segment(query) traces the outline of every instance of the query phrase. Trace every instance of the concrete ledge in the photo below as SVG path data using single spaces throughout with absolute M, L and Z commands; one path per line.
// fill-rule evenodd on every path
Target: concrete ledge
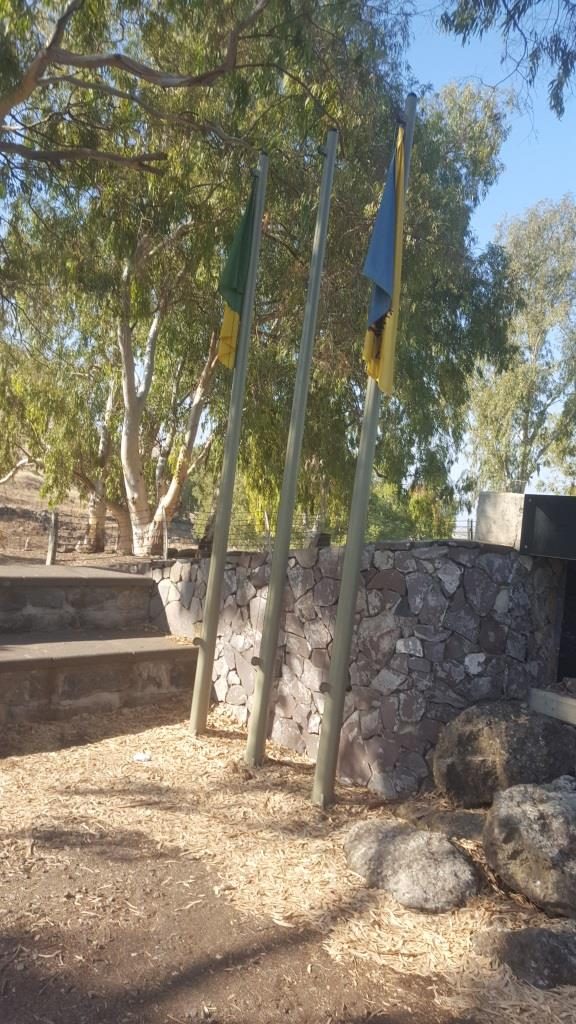
M 138 574 L 86 567 L 65 566 L 57 565 L 49 566 L 1 565 L 0 570 L 0 587 L 13 585 L 21 586 L 90 587 L 124 587 L 133 588 L 138 587 L 150 589 L 154 586 L 151 577 Z
M 79 665 L 87 666 L 87 662 L 130 661 L 163 659 L 167 658 L 194 662 L 198 652 L 193 645 L 178 643 L 174 637 L 161 635 L 133 636 L 119 633 L 115 635 L 108 632 L 99 634 L 92 632 L 83 634 L 75 631 L 70 633 L 37 634 L 29 633 L 10 636 L 9 641 L 0 645 L 0 672 L 49 667 Z M 0 675 L 0 690 L 2 685 L 2 680 Z

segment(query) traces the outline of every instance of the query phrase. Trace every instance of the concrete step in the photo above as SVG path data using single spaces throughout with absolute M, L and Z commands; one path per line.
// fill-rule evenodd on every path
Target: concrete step
M 0 566 L 0 634 L 59 630 L 68 628 L 91 629 L 118 629 L 143 625 L 149 621 L 150 601 L 156 588 L 152 578 L 134 574 L 78 567 L 54 566 Z
M 64 632 L 13 635 L 0 646 L 0 723 L 62 720 L 92 709 L 113 711 L 118 708 L 154 703 L 187 691 L 191 694 L 197 651 L 192 645 L 181 643 L 171 636 L 157 634 L 137 635 L 124 632 Z

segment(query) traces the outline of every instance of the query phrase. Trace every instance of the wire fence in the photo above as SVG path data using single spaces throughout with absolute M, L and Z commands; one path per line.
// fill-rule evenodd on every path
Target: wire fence
M 4 494 L 0 492 L 0 554 L 16 560 L 44 561 L 47 553 L 53 512 L 38 494 L 34 499 Z M 199 508 L 189 512 L 178 514 L 168 526 L 168 546 L 171 551 L 184 551 L 201 547 L 209 551 L 213 524 L 213 508 Z M 265 515 L 260 522 L 240 510 L 232 514 L 228 546 L 232 550 L 267 551 L 274 547 L 275 522 L 267 522 Z M 69 503 L 58 508 L 58 531 L 57 560 L 80 559 L 87 527 L 87 511 L 79 502 L 75 505 Z M 311 516 L 295 514 L 290 547 L 297 549 L 316 543 L 346 544 L 348 523 L 345 519 L 320 525 Z M 435 539 L 446 539 L 443 535 L 434 536 L 434 529 L 426 535 L 414 535 L 407 524 L 393 517 L 389 519 L 371 514 L 368 518 L 366 537 L 368 541 Z M 450 517 L 447 509 L 446 520 L 452 522 L 451 536 L 460 539 L 474 539 L 474 519 L 464 514 Z M 114 518 L 107 516 L 105 525 L 106 539 L 105 550 L 102 557 L 117 552 L 119 526 Z

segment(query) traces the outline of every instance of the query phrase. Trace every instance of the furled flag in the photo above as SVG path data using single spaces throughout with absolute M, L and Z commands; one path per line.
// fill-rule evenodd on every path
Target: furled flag
M 225 301 L 224 315 L 221 329 L 218 353 L 219 360 L 232 370 L 235 364 L 236 347 L 244 294 L 248 276 L 254 224 L 256 183 L 254 181 L 248 204 L 233 240 L 228 257 L 219 281 L 219 290 Z
M 390 395 L 393 389 L 395 352 L 400 294 L 403 244 L 405 144 L 405 127 L 399 122 L 396 136 L 395 147 L 380 207 L 377 214 L 369 247 L 363 270 L 364 275 L 372 280 L 373 287 L 363 353 L 368 374 L 376 380 L 381 391 Z

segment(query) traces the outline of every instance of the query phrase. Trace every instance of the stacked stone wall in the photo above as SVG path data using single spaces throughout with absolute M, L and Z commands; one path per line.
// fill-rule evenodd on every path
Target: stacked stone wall
M 368 787 L 389 798 L 416 791 L 429 775 L 430 755 L 442 725 L 470 705 L 489 700 L 526 698 L 530 686 L 554 686 L 565 568 L 561 561 L 520 556 L 516 551 L 453 541 L 443 543 L 394 543 L 365 546 L 358 596 L 338 772 L 343 780 Z M 330 547 L 293 552 L 289 562 L 270 727 L 271 737 L 280 744 L 315 758 L 327 683 L 344 549 Z M 246 723 L 252 707 L 254 682 L 253 656 L 258 656 L 270 570 L 266 555 L 246 553 L 228 556 L 214 670 L 215 699 L 227 703 L 241 722 Z M 152 621 L 167 622 L 173 634 L 200 635 L 209 561 L 166 564 L 152 572 L 159 586 L 151 608 Z

